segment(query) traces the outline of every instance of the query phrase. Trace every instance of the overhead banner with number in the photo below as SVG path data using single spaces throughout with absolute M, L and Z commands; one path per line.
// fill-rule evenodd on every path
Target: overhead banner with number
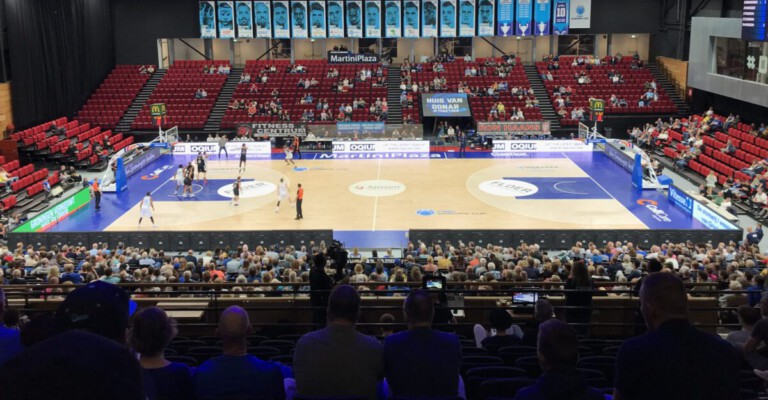
M 403 35 L 407 38 L 418 38 L 420 35 L 420 2 L 413 0 L 406 0 L 403 7 L 403 20 L 404 30 Z
M 236 1 L 235 6 L 236 16 L 235 14 L 237 29 L 237 36 L 240 38 L 253 38 L 253 20 L 252 3 L 249 1 Z
M 326 29 L 326 18 L 325 1 L 313 0 L 309 2 L 310 15 L 309 13 L 310 31 L 311 38 L 324 38 L 327 36 Z
M 226 39 L 235 38 L 234 15 L 233 7 L 234 8 L 233 1 L 218 1 L 218 10 L 217 8 L 218 24 L 219 38 Z
M 464 37 L 471 37 L 475 36 L 475 0 L 460 0 L 459 7 L 459 36 Z
M 531 35 L 531 32 L 533 16 L 532 0 L 517 0 L 515 32 L 516 36 L 527 36 Z
M 495 34 L 494 29 L 494 11 L 495 6 L 493 0 L 479 0 L 478 9 L 478 19 L 477 26 L 478 36 L 492 36 Z
M 364 20 L 365 24 L 365 38 L 381 38 L 381 2 L 377 0 L 365 0 L 365 16 Z
M 199 1 L 199 23 L 201 35 L 201 38 L 217 38 L 216 29 L 217 31 L 216 20 L 215 5 L 214 1 Z
M 591 0 L 571 0 L 570 9 L 570 15 L 569 24 L 571 29 L 589 29 L 591 24 Z
M 535 35 L 538 36 L 550 35 L 551 31 L 550 29 L 551 19 L 551 0 L 535 0 L 534 18 L 535 30 Z
M 277 38 L 287 39 L 291 37 L 289 11 L 289 2 L 286 0 L 277 0 L 273 2 L 272 14 L 273 18 L 274 37 Z M 257 34 L 259 33 L 257 27 Z
M 343 3 L 337 0 L 335 1 L 328 1 L 328 6 L 327 10 L 328 18 L 328 37 L 333 38 L 344 38 L 344 10 Z
M 385 3 L 385 37 L 390 38 L 398 38 L 402 36 L 401 25 L 401 12 L 402 2 L 399 0 L 387 0 Z
M 569 31 L 569 0 L 554 0 L 554 9 L 553 32 L 556 35 L 567 35 Z
M 513 0 L 498 0 L 497 7 L 497 35 L 503 37 L 514 36 L 514 29 L 513 25 L 514 21 L 514 5 Z
M 456 24 L 457 20 L 456 15 L 456 9 L 457 7 L 456 0 L 441 0 L 440 5 L 440 37 L 456 37 L 457 33 Z
M 307 10 L 307 1 L 301 0 L 293 0 L 291 3 L 291 16 L 292 38 L 308 38 L 308 30 L 307 23 L 308 25 Z
M 438 30 L 437 29 L 437 20 L 438 0 L 424 0 L 422 10 L 422 37 L 437 37 Z
M 254 23 L 256 31 L 256 37 L 263 38 L 272 38 L 271 12 L 270 1 L 256 1 L 254 4 Z

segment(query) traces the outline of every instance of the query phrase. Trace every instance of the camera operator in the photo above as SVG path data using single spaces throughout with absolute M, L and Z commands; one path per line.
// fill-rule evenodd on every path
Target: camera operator
M 331 289 L 344 278 L 348 255 L 347 251 L 343 249 L 342 243 L 334 240 L 327 250 L 328 259 L 325 254 L 319 252 L 314 255 L 309 277 L 310 289 L 310 303 L 313 308 L 313 323 L 316 327 L 320 328 L 325 326 L 327 317 L 326 310 Z M 331 267 L 335 269 L 335 273 L 333 277 L 329 276 L 325 269 L 328 263 L 329 258 L 331 262 Z

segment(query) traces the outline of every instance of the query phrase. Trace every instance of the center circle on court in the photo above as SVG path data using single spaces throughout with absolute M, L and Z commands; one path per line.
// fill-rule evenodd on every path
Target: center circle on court
M 277 187 L 276 185 L 270 182 L 252 180 L 250 181 L 241 181 L 240 198 L 253 198 L 267 195 L 276 191 Z M 220 196 L 228 198 L 234 198 L 233 189 L 234 182 L 220 187 L 217 192 Z
M 354 183 L 349 186 L 349 191 L 356 195 L 369 197 L 392 196 L 402 193 L 406 190 L 406 186 L 400 182 L 388 180 L 366 180 Z
M 493 195 L 505 197 L 520 197 L 531 196 L 538 192 L 538 187 L 530 183 L 518 180 L 497 179 L 485 181 L 479 184 L 479 189 L 486 193 Z

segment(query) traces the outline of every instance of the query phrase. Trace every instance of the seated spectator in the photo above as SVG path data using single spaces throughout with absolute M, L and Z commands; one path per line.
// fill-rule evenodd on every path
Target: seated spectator
M 195 94 L 195 99 L 203 99 L 207 97 L 207 92 L 202 88 L 201 88 L 197 90 Z
M 247 312 L 239 306 L 229 306 L 221 315 L 216 333 L 223 340 L 223 355 L 209 359 L 198 367 L 195 374 L 195 388 L 197 399 L 221 399 L 244 398 L 273 399 L 285 399 L 285 393 L 282 372 L 278 366 L 261 360 L 254 356 L 247 354 L 247 336 L 251 334 L 252 330 Z
M 8 193 L 9 191 L 10 193 L 11 189 L 12 183 L 18 180 L 19 178 L 15 176 L 10 176 L 10 174 L 2 167 L 0 167 L 0 185 L 1 183 Z
M 360 296 L 352 286 L 342 285 L 335 288 L 328 299 L 327 318 L 329 324 L 326 328 L 306 334 L 300 338 L 295 348 L 293 369 L 296 381 L 297 395 L 305 397 L 340 397 L 361 396 L 371 399 L 377 398 L 377 383 L 383 374 L 382 355 L 382 347 L 378 340 L 355 331 L 360 305 Z M 354 368 L 339 370 L 339 366 L 354 366 Z
M 732 344 L 737 349 L 741 351 L 743 350 L 745 345 L 751 336 L 756 323 L 761 319 L 760 309 L 747 305 L 743 305 L 739 307 L 737 312 L 741 330 L 730 332 L 725 340 Z
M 543 372 L 535 384 L 519 390 L 514 400 L 563 399 L 600 400 L 604 399 L 602 391 L 588 387 L 581 373 L 576 369 L 579 356 L 578 351 L 579 344 L 576 331 L 566 323 L 558 320 L 549 320 L 539 326 L 537 350 L 539 363 Z
M 625 340 L 618 353 L 617 358 L 614 400 L 630 399 L 740 399 L 739 374 L 741 361 L 735 349 L 725 341 L 716 336 L 696 329 L 688 321 L 688 300 L 685 288 L 681 280 L 673 274 L 655 273 L 643 277 L 640 293 L 641 311 L 649 331 L 644 335 Z M 648 384 L 644 371 L 654 371 L 654 384 Z M 693 380 L 688 377 L 690 370 L 697 370 L 697 379 Z
M 461 358 L 461 347 L 457 336 L 431 329 L 435 310 L 432 295 L 429 291 L 420 289 L 411 292 L 405 300 L 403 308 L 405 319 L 408 325 L 408 330 L 387 337 L 384 346 L 384 363 L 386 379 L 392 394 L 396 397 L 421 398 L 439 397 L 444 398 L 454 397 L 458 395 Z
M 735 154 L 736 150 L 737 150 L 736 146 L 732 143 L 731 139 L 728 139 L 727 142 L 726 147 L 720 149 L 723 153 L 731 155 L 731 154 Z
M 251 78 L 250 74 L 246 73 L 244 73 L 241 77 L 239 82 L 240 84 L 245 83 L 249 83 L 251 79 Z
M 19 330 L 7 328 L 0 322 L 0 367 L 23 350 L 20 338 Z M 1 286 L 0 289 L 0 321 L 4 321 L 3 320 L 7 305 L 5 294 Z
M 143 65 L 142 64 L 139 68 L 139 73 L 142 74 L 146 74 L 147 72 L 147 70 L 145 66 Z
M 155 69 L 153 65 L 149 65 L 146 70 L 147 73 L 149 74 L 153 74 L 155 71 Z
M 506 309 L 502 308 L 495 308 L 490 311 L 489 320 L 492 328 L 491 335 L 486 335 L 485 329 L 479 330 L 476 325 L 475 330 L 476 342 L 481 333 L 487 336 L 480 340 L 480 345 L 487 350 L 489 354 L 494 355 L 499 348 L 510 346 L 521 345 L 523 332 L 519 327 L 513 325 L 512 317 Z
M 58 307 L 53 319 L 54 336 L 39 342 L 9 361 L 0 368 L 0 382 L 3 399 L 78 399 L 93 398 L 138 399 L 155 398 L 145 394 L 141 368 L 137 360 L 126 347 L 126 332 L 131 305 L 128 294 L 121 288 L 102 282 L 95 282 L 72 291 Z M 40 375 L 55 377 L 65 371 L 81 371 L 85 370 L 99 371 L 100 379 L 94 379 L 86 385 L 73 385 L 69 379 L 49 379 L 42 385 L 39 380 Z
M 176 334 L 176 329 L 175 325 L 162 309 L 155 307 L 147 307 L 136 313 L 129 339 L 131 346 L 139 356 L 139 362 L 146 373 L 145 378 L 149 379 L 145 384 L 148 393 L 154 392 L 157 398 L 183 400 L 193 398 L 194 394 L 194 388 L 192 378 L 192 371 L 186 364 L 168 361 L 164 357 L 164 350 Z

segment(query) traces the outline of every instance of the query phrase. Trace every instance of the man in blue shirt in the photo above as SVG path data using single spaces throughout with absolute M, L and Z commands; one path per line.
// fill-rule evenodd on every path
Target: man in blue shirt
M 239 306 L 230 306 L 222 313 L 216 333 L 223 341 L 223 355 L 208 360 L 198 367 L 195 378 L 196 393 L 198 398 L 215 399 L 247 398 L 270 399 L 285 399 L 282 370 L 276 365 L 269 362 L 263 361 L 254 356 L 247 354 L 247 336 L 251 334 L 252 330 L 247 312 Z
M 716 336 L 694 328 L 688 320 L 687 295 L 682 281 L 674 275 L 663 273 L 652 273 L 643 278 L 640 293 L 641 312 L 648 328 L 648 333 L 626 340 L 617 354 L 614 400 L 635 399 L 678 399 L 716 400 L 740 399 L 739 383 L 740 379 L 741 359 L 732 345 Z M 690 371 L 696 371 L 696 379 L 690 379 Z
M 390 390 L 394 397 L 422 398 L 439 397 L 447 398 L 457 396 L 461 361 L 461 346 L 457 336 L 435 330 L 431 328 L 435 310 L 431 292 L 420 289 L 410 293 L 406 299 L 403 307 L 405 319 L 408 324 L 408 330 L 387 337 L 384 346 L 384 360 L 385 374 Z
M 20 340 L 19 330 L 7 328 L 0 324 L 0 365 L 5 363 L 23 350 Z M 4 292 L 2 288 L 0 288 L 0 320 L 1 322 L 5 311 L 6 300 Z

